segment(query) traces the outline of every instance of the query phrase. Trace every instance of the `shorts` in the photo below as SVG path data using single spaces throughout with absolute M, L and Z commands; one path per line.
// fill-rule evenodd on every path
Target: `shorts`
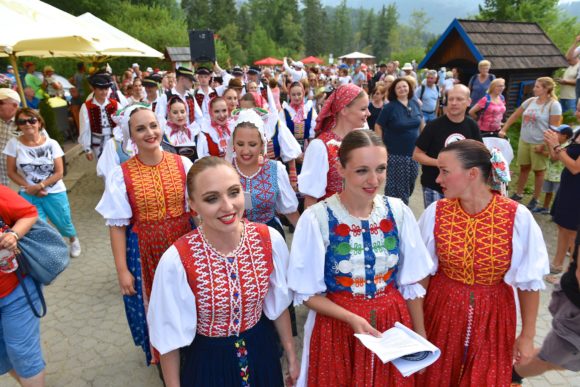
M 45 369 L 45 364 L 42 354 L 40 338 L 40 319 L 34 315 L 28 303 L 20 283 L 10 294 L 0 299 L 0 376 L 13 369 L 19 377 L 28 378 L 35 376 Z M 32 278 L 29 276 L 24 279 L 24 283 L 30 294 L 33 303 L 39 311 L 40 303 L 37 291 Z
M 520 139 L 518 146 L 517 158 L 517 162 L 519 166 L 524 166 L 531 165 L 532 171 L 543 171 L 547 169 L 548 157 L 540 153 L 536 153 L 533 149 L 537 144 L 533 144 L 525 142 Z
M 556 193 L 558 190 L 560 183 L 561 182 L 555 182 L 544 180 L 542 188 L 542 192 L 547 193 Z
M 552 325 L 552 329 L 545 338 L 538 356 L 542 360 L 555 364 L 563 368 L 576 372 L 580 371 L 580 309 L 569 300 L 558 284 L 553 291 L 549 309 L 553 317 Z

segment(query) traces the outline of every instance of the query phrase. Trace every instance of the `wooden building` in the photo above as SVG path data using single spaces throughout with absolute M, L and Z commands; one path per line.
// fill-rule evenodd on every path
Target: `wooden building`
M 459 69 L 461 83 L 467 84 L 471 76 L 477 72 L 477 66 L 478 62 L 485 59 L 491 62 L 491 73 L 506 80 L 505 96 L 507 104 L 508 112 L 512 112 L 526 98 L 532 95 L 532 91 L 535 79 L 544 76 L 552 76 L 555 70 L 568 66 L 566 59 L 537 23 L 523 22 L 485 21 L 454 19 L 419 65 L 419 68 L 438 69 L 445 66 L 448 71 L 454 67 Z
M 172 69 L 174 72 L 176 68 L 182 66 L 188 68 L 192 68 L 192 65 L 190 49 L 189 47 L 166 47 L 165 53 L 165 57 L 172 65 Z

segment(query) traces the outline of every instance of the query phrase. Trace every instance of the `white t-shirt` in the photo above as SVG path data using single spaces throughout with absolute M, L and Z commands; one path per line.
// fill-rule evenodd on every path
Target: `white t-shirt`
M 21 174 L 30 185 L 34 185 L 44 181 L 54 174 L 55 167 L 54 162 L 55 159 L 63 157 L 64 153 L 57 141 L 47 138 L 44 144 L 39 146 L 31 147 L 23 145 L 17 138 L 12 138 L 7 144 L 3 153 L 8 156 L 16 158 L 17 171 Z M 52 185 L 45 188 L 47 193 L 57 193 L 67 191 L 62 179 Z
M 532 144 L 541 144 L 545 141 L 543 135 L 545 131 L 549 129 L 550 116 L 555 115 L 562 115 L 562 107 L 558 101 L 550 99 L 545 104 L 537 104 L 537 97 L 533 97 L 523 102 L 521 106 L 524 110 L 522 118 L 521 133 L 521 139 L 526 142 Z

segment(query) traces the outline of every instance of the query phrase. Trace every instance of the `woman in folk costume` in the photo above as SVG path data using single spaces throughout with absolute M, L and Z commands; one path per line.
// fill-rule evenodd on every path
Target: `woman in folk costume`
M 339 162 L 338 171 L 344 182 L 344 190 L 308 208 L 302 215 L 295 230 L 288 273 L 288 285 L 294 292 L 294 305 L 304 303 L 311 309 L 305 325 L 303 353 L 299 386 L 414 386 L 414 376 L 404 378 L 391 363 L 384 364 L 355 338 L 354 333 L 363 333 L 378 336 L 399 321 L 425 337 L 422 306 L 425 289 L 420 282 L 432 272 L 433 262 L 421 239 L 419 229 L 413 213 L 400 199 L 385 196 L 380 193 L 386 178 L 387 151 L 379 136 L 368 130 L 358 130 L 345 135 L 338 153 Z
M 126 110 L 127 120 L 123 128 L 125 138 L 130 136 L 139 153 L 114 169 L 108 177 L 104 193 L 96 209 L 105 219 L 110 229 L 111 244 L 121 290 L 124 297 L 127 316 L 135 344 L 141 346 L 145 352 L 148 363 L 158 363 L 158 356 L 149 345 L 149 336 L 145 317 L 155 270 L 162 254 L 177 239 L 192 229 L 191 217 L 186 202 L 186 174 L 193 163 L 187 158 L 162 151 L 160 145 L 162 137 L 162 130 L 154 114 L 150 109 L 138 106 L 131 110 Z
M 290 184 L 290 180 L 285 167 L 281 162 L 267 159 L 265 158 L 267 139 L 264 120 L 254 109 L 243 109 L 236 115 L 236 125 L 230 141 L 230 145 L 226 159 L 232 163 L 239 175 L 243 190 L 251 199 L 251 208 L 246 209 L 246 217 L 251 221 L 265 224 L 277 230 L 284 236 L 284 232 L 276 214 L 284 214 L 295 226 L 299 218 L 297 198 Z
M 317 114 L 313 103 L 309 99 L 305 104 L 305 92 L 302 83 L 298 82 L 293 82 L 289 89 L 290 105 L 285 100 L 282 105 L 282 110 L 280 113 L 280 119 L 284 121 L 300 145 L 303 153 L 308 145 L 309 141 L 315 137 L 315 133 L 314 129 L 316 124 Z
M 539 290 L 544 288 L 543 276 L 549 272 L 548 256 L 541 231 L 529 210 L 524 206 L 493 191 L 488 182 L 506 182 L 505 173 L 507 166 L 494 150 L 493 157 L 483 143 L 472 140 L 462 140 L 449 145 L 440 152 L 438 158 L 439 175 L 436 181 L 442 186 L 445 198 L 429 206 L 419 220 L 423 240 L 436 263 L 425 300 L 425 317 L 427 338 L 442 351 L 440 359 L 418 376 L 418 386 L 510 386 L 512 364 L 526 364 L 534 355 L 533 343 L 539 302 Z M 513 286 L 517 289 L 520 307 L 522 327 L 516 339 L 516 307 Z
M 368 108 L 369 100 L 367 94 L 359 87 L 353 84 L 347 84 L 338 88 L 328 97 L 323 108 L 317 118 L 316 133 L 316 139 L 311 141 L 304 155 L 304 162 L 298 180 L 299 192 L 305 195 L 305 204 L 306 208 L 320 200 L 342 191 L 342 180 L 337 170 L 338 150 L 344 136 L 356 129 L 364 127 L 367 118 L 370 114 Z
M 165 151 L 182 155 L 188 158 L 193 162 L 197 159 L 196 143 L 199 130 L 199 125 L 187 123 L 187 113 L 185 104 L 178 96 L 171 96 L 168 102 L 167 113 L 167 121 L 164 129 L 163 138 L 161 145 Z
M 163 256 L 156 271 L 148 315 L 152 343 L 160 352 L 165 383 L 169 387 L 179 386 L 230 387 L 237 386 L 284 387 L 276 336 L 277 331 L 288 359 L 287 385 L 293 385 L 298 377 L 299 369 L 293 344 L 287 308 L 293 297 L 286 284 L 286 270 L 288 263 L 288 249 L 283 239 L 277 231 L 265 225 L 244 220 L 244 193 L 237 171 L 225 160 L 214 156 L 197 160 L 188 175 L 189 205 L 201 217 L 201 226 L 176 241 Z
M 215 97 L 209 101 L 210 120 L 204 119 L 200 126 L 200 131 L 197 142 L 197 150 L 199 158 L 210 156 L 225 157 L 228 142 L 232 132 L 233 120 L 230 116 L 228 105 L 226 101 L 223 97 Z
M 265 122 L 265 126 L 264 130 L 268 139 L 266 157 L 271 160 L 281 161 L 287 164 L 290 181 L 293 189 L 297 190 L 297 182 L 296 159 L 301 156 L 302 152 L 301 147 L 283 121 L 279 119 L 277 111 L 273 102 L 267 105 L 264 104 L 264 99 L 260 94 L 249 92 L 242 97 L 240 104 L 242 109 L 255 109 Z M 264 110 L 265 106 L 268 106 L 268 111 Z

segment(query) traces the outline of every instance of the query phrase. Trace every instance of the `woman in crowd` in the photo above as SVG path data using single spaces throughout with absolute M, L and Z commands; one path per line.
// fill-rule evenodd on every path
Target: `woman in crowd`
M 383 87 L 379 85 L 371 92 L 370 97 L 371 101 L 368 107 L 370 115 L 367 119 L 368 127 L 374 130 L 376 121 L 380 114 L 382 109 L 385 104 L 385 97 L 388 90 Z
M 389 102 L 387 96 L 388 96 L 388 92 L 392 84 L 395 80 L 395 77 L 392 75 L 385 75 L 383 79 L 383 80 L 379 82 L 383 82 L 382 85 L 385 89 L 385 103 L 387 103 Z
M 477 101 L 469 111 L 469 115 L 477 122 L 483 137 L 492 136 L 496 136 L 497 137 L 501 129 L 503 117 L 506 111 L 506 106 L 505 99 L 502 94 L 505 88 L 505 80 L 502 78 L 497 78 L 492 81 L 484 97 Z
M 342 179 L 337 169 L 338 151 L 343 138 L 351 131 L 364 127 L 369 113 L 368 108 L 369 100 L 367 95 L 359 86 L 348 84 L 338 88 L 328 97 L 322 110 L 318 116 L 315 131 L 317 136 L 310 144 L 305 154 L 302 170 L 298 178 L 299 191 L 305 195 L 305 204 L 306 208 L 320 200 L 342 191 Z
M 562 110 L 555 94 L 555 84 L 551 77 L 541 77 L 536 80 L 534 87 L 534 97 L 528 99 L 509 117 L 498 135 L 505 138 L 510 127 L 518 118 L 522 117 L 522 122 L 517 154 L 517 161 L 520 168 L 520 172 L 517 183 L 516 192 L 510 197 L 514 200 L 519 201 L 523 200 L 523 193 L 530 171 L 534 171 L 534 189 L 533 196 L 527 207 L 532 211 L 537 205 L 544 179 L 544 174 L 547 167 L 547 157 L 536 146 L 544 143 L 544 133 L 552 126 L 558 126 L 562 118 Z
M 290 103 L 283 102 L 280 114 L 280 119 L 284 121 L 286 125 L 290 130 L 300 145 L 303 153 L 305 151 L 310 140 L 314 138 L 314 129 L 316 122 L 317 114 L 312 101 L 305 102 L 305 90 L 301 82 L 293 82 L 290 86 L 289 91 Z M 298 171 L 300 171 L 302 159 L 298 161 Z
M 44 132 L 45 122 L 38 112 L 29 108 L 21 108 L 16 112 L 15 119 L 20 136 L 9 140 L 3 152 L 6 156 L 8 177 L 20 188 L 20 195 L 37 208 L 39 217 L 45 221 L 49 219 L 55 226 L 63 237 L 70 238 L 70 257 L 78 257 L 81 253 L 81 246 L 72 219 L 66 188 L 63 179 L 64 164 L 63 159 L 64 153 L 58 142 L 47 137 Z
M 188 175 L 188 191 L 190 207 L 203 219 L 201 226 L 178 240 L 163 256 L 156 272 L 148 316 L 152 343 L 160 352 L 165 383 L 169 387 L 180 386 L 265 386 L 280 387 L 284 385 L 279 359 L 279 351 L 272 326 L 267 320 L 272 320 L 287 356 L 289 374 L 286 380 L 288 385 L 293 385 L 298 377 L 299 369 L 293 344 L 287 308 L 293 298 L 286 285 L 287 246 L 278 232 L 268 226 L 243 220 L 244 206 L 244 191 L 237 173 L 227 161 L 214 157 L 207 157 L 196 162 Z
M 127 100 L 128 101 L 128 105 L 132 105 L 134 104 L 143 102 L 145 96 L 143 87 L 141 79 L 137 78 L 133 81 L 132 86 L 131 93 Z
M 418 101 L 414 97 L 413 88 L 407 76 L 395 80 L 391 86 L 388 93 L 389 104 L 384 107 L 374 127 L 376 133 L 381 136 L 388 149 L 388 164 L 387 179 L 385 191 L 386 195 L 402 199 L 404 203 L 408 204 L 410 196 L 412 195 L 419 170 L 419 165 L 412 157 L 415 146 L 415 142 L 424 125 L 423 116 Z
M 420 282 L 432 271 L 433 263 L 420 237 L 419 229 L 412 211 L 399 200 L 380 194 L 387 172 L 387 151 L 379 136 L 369 130 L 358 130 L 345 135 L 338 153 L 340 175 L 344 181 L 344 190 L 314 205 L 304 212 L 299 221 L 293 239 L 287 285 L 295 292 L 294 301 L 295 305 L 304 303 L 311 309 L 305 327 L 302 363 L 299 386 L 335 386 L 344 385 L 377 386 L 414 386 L 414 376 L 404 378 L 390 363 L 384 364 L 354 337 L 355 332 L 378 336 L 399 321 L 424 336 L 422 298 L 426 293 Z
M 146 307 L 149 302 L 154 274 L 162 254 L 177 239 L 192 229 L 191 217 L 186 202 L 186 175 L 193 162 L 185 157 L 165 152 L 160 148 L 163 132 L 154 113 L 146 107 L 136 106 L 132 109 L 126 110 L 126 122 L 123 126 L 124 136 L 130 137 L 137 149 L 137 155 L 114 169 L 108 178 L 104 194 L 96 209 L 105 219 L 110 231 L 111 245 L 117 271 L 119 285 L 124 298 L 128 321 L 135 344 L 142 347 L 146 355 L 147 363 L 158 363 L 158 354 L 153 351 L 149 343 L 149 335 L 146 322 Z
M 22 386 L 37 387 L 45 387 L 45 362 L 42 354 L 40 332 L 40 319 L 34 315 L 21 286 L 26 286 L 35 308 L 40 308 L 39 296 L 34 281 L 31 276 L 25 276 L 24 281 L 21 285 L 13 268 L 8 269 L 0 268 L 0 319 L 2 326 L 0 333 L 0 375 L 8 373 L 18 381 Z M 15 259 L 13 255 L 17 250 L 17 243 L 30 229 L 35 223 L 38 217 L 35 207 L 6 186 L 0 185 L 0 250 L 1 260 L 10 259 Z
M 480 99 L 484 97 L 486 93 L 489 88 L 491 81 L 495 80 L 495 76 L 489 72 L 491 68 L 491 63 L 487 60 L 481 60 L 478 64 L 478 73 L 473 75 L 468 82 L 468 86 L 471 92 L 471 102 L 472 106 L 476 104 Z
M 243 190 L 251 196 L 251 208 L 246 209 L 245 215 L 250 221 L 265 224 L 277 230 L 284 237 L 284 232 L 276 215 L 277 213 L 285 215 L 295 227 L 299 216 L 297 211 L 298 202 L 284 165 L 278 161 L 265 159 L 266 153 L 266 146 L 268 141 L 262 118 L 252 109 L 244 109 L 238 115 L 235 129 L 230 140 L 231 143 L 227 157 L 232 163 L 239 175 Z
M 523 206 L 493 191 L 489 184 L 507 183 L 504 172 L 508 165 L 495 159 L 500 155 L 495 154 L 493 165 L 490 152 L 482 142 L 468 139 L 452 143 L 440 151 L 437 162 L 440 171 L 437 181 L 442 187 L 446 198 L 429 205 L 421 217 L 419 223 L 423 240 L 436 264 L 436 271 L 430 281 L 424 306 L 427 339 L 442 350 L 440 359 L 418 376 L 418 386 L 510 386 L 512 364 L 526 364 L 533 355 L 533 343 L 541 289 L 545 287 L 543 277 L 548 271 L 548 257 L 541 230 L 530 212 Z M 516 339 L 516 305 L 514 299 L 514 287 L 517 291 L 520 307 L 522 327 Z
M 224 91 L 223 98 L 225 100 L 227 105 L 228 115 L 231 115 L 234 110 L 238 108 L 239 108 L 239 102 L 238 91 L 233 88 L 229 88 Z
M 575 133 L 568 146 L 561 147 L 557 132 L 550 130 L 544 133 L 544 138 L 552 157 L 562 162 L 565 167 L 561 175 L 560 185 L 551 212 L 554 221 L 558 227 L 558 239 L 556 253 L 551 266 L 553 272 L 558 273 L 562 271 L 565 257 L 567 253 L 573 245 L 580 220 L 580 206 L 578 200 L 580 196 L 580 129 Z
M 279 113 L 282 109 L 281 102 L 281 97 L 280 93 L 281 91 L 276 78 L 272 77 L 268 82 L 268 84 L 271 90 L 276 109 Z
M 232 97 L 235 92 L 228 89 L 223 97 L 215 97 L 211 99 L 208 105 L 210 116 L 210 120 L 203 120 L 200 126 L 200 131 L 197 142 L 197 150 L 199 158 L 210 156 L 225 157 L 228 143 L 232 130 L 233 122 L 227 97 Z M 237 95 L 236 97 L 236 105 L 237 103 Z
M 199 125 L 193 124 L 188 125 L 187 111 L 185 104 L 181 98 L 177 96 L 171 96 L 168 102 L 167 113 L 167 121 L 164 129 L 163 140 L 161 144 L 164 150 L 182 155 L 188 158 L 193 162 L 197 159 L 196 143 L 199 130 Z

